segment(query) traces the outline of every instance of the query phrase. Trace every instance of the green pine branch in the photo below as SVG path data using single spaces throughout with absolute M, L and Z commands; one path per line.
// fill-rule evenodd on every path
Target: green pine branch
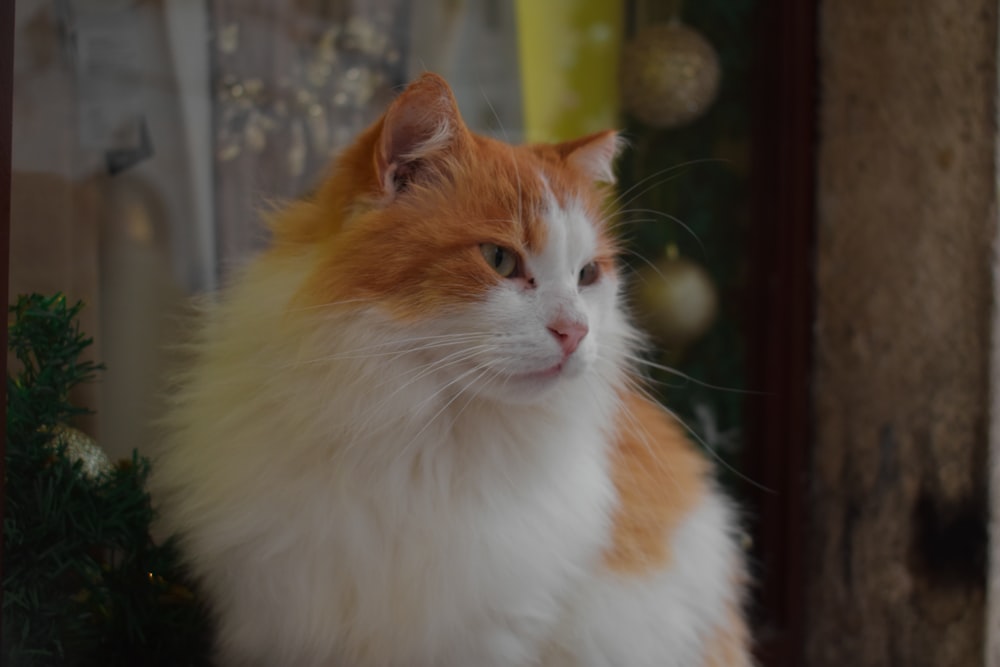
M 8 374 L 3 576 L 3 643 L 0 660 L 5 667 L 64 665 L 207 665 L 208 634 L 205 614 L 183 577 L 173 540 L 156 544 L 148 533 L 154 514 L 146 486 L 150 462 L 136 454 L 100 476 L 84 476 L 81 463 L 67 454 L 65 445 L 53 440 L 54 429 L 88 410 L 69 401 L 71 388 L 93 379 L 104 366 L 80 358 L 93 341 L 80 332 L 76 319 L 83 304 L 68 305 L 63 295 L 21 297 L 10 309 L 9 348 L 18 363 Z

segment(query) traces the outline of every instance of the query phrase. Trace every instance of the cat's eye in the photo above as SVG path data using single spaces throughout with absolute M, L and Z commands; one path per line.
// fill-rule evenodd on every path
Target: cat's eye
M 600 276 L 600 270 L 598 264 L 595 262 L 590 262 L 581 269 L 578 278 L 578 284 L 581 286 L 588 286 L 594 284 Z
M 517 254 L 513 251 L 504 247 L 489 243 L 484 243 L 480 245 L 480 250 L 487 263 L 501 276 L 505 278 L 515 277 L 518 273 L 520 261 Z

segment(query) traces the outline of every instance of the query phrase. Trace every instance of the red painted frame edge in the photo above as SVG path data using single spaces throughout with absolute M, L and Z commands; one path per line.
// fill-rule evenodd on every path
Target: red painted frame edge
M 811 372 L 815 288 L 814 259 L 817 110 L 817 3 L 813 0 L 773 0 L 759 4 L 754 88 L 755 92 L 752 186 L 753 239 L 748 322 L 750 387 L 760 390 L 764 396 L 748 399 L 748 475 L 768 490 L 750 490 L 757 516 L 754 534 L 758 606 L 755 626 L 760 662 L 768 667 L 797 667 L 802 661 L 805 629 L 804 526 L 807 515 L 807 464 L 812 432 Z

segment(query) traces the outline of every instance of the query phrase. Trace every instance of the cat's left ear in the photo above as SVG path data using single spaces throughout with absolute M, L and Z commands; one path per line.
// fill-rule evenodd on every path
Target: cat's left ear
M 614 166 L 615 160 L 624 145 L 624 140 L 614 130 L 607 130 L 556 145 L 558 150 L 568 164 L 598 182 L 615 183 Z
M 375 149 L 375 169 L 384 194 L 391 197 L 404 190 L 411 181 L 419 176 L 421 171 L 433 170 L 445 155 L 455 151 L 466 137 L 467 131 L 450 88 L 443 78 L 433 73 L 426 73 L 409 85 L 390 106 L 383 118 L 380 136 Z

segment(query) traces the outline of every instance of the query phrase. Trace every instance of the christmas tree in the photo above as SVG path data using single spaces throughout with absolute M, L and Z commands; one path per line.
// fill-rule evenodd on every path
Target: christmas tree
M 745 289 L 748 270 L 749 206 L 751 26 L 756 0 L 706 0 L 702 2 L 630 3 L 630 35 L 623 50 L 621 82 L 628 148 L 620 163 L 617 221 L 629 253 L 635 312 L 656 343 L 646 366 L 663 404 L 679 416 L 708 455 L 716 459 L 721 478 L 737 487 L 748 481 L 741 472 L 744 443 L 744 407 L 747 386 Z
M 3 666 L 70 665 L 207 665 L 208 634 L 206 616 L 183 577 L 173 539 L 158 543 L 149 535 L 154 513 L 145 485 L 150 462 L 134 453 L 131 459 L 112 465 L 91 440 L 68 425 L 73 418 L 89 411 L 69 401 L 71 388 L 94 379 L 101 366 L 80 357 L 92 341 L 79 331 L 76 317 L 83 304 L 68 305 L 63 295 L 22 297 L 10 308 L 9 347 L 18 364 L 7 376 L 6 501 L 3 520 Z

